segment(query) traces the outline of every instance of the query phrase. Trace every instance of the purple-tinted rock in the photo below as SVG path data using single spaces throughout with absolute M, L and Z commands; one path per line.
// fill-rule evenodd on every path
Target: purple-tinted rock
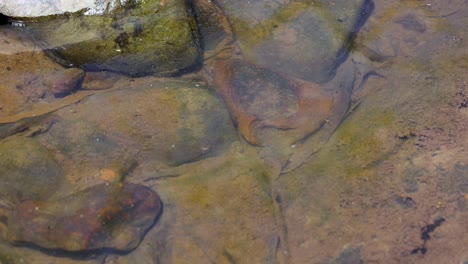
M 81 251 L 101 249 L 105 248 L 120 251 L 128 251 L 133 249 L 137 246 L 154 223 L 161 210 L 161 202 L 159 196 L 149 188 L 139 185 L 114 183 L 97 185 L 57 201 L 52 202 L 42 201 L 27 201 L 17 204 L 8 218 L 8 238 L 11 242 L 28 244 L 50 249 L 60 249 L 68 251 Z
M 71 68 L 46 76 L 44 80 L 44 84 L 48 86 L 51 93 L 56 97 L 62 97 L 67 95 L 79 88 L 83 80 L 84 76 L 84 71 L 78 68 Z

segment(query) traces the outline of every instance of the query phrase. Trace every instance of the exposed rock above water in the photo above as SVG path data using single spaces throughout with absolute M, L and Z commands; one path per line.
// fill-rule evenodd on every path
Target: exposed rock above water
M 68 12 L 72 13 L 79 11 L 83 9 L 92 7 L 97 2 L 101 2 L 103 1 L 87 0 L 55 1 L 37 1 L 33 0 L 27 1 L 11 1 L 5 0 L 0 3 L 0 13 L 12 17 L 34 17 L 54 15 L 61 14 Z
M 31 0 L 24 0 L 20 1 L 12 0 L 5 0 L 0 3 L 0 12 L 6 16 L 23 18 L 32 17 L 36 17 L 56 15 L 60 15 L 66 13 L 73 13 L 82 11 L 86 14 L 93 15 L 100 15 L 118 8 L 122 5 L 124 6 L 130 2 L 141 2 L 141 0 L 134 1 L 126 0 L 69 0 L 63 1 L 47 0 L 43 1 Z

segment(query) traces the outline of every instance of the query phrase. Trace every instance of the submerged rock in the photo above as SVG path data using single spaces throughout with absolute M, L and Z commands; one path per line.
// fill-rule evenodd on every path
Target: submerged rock
M 117 183 L 113 184 L 101 184 L 56 201 L 41 201 L 31 200 L 20 203 L 13 208 L 12 212 L 8 217 L 8 240 L 18 244 L 33 245 L 48 249 L 60 249 L 68 251 L 78 251 L 108 249 L 120 251 L 128 251 L 134 249 L 140 242 L 147 231 L 154 223 L 161 210 L 161 202 L 158 195 L 150 189 L 141 185 Z
M 160 80 L 153 78 L 143 78 L 128 83 L 133 87 L 109 91 L 102 91 L 79 104 L 55 112 L 55 121 L 47 132 L 37 136 L 38 140 L 63 154 L 65 158 L 73 163 L 74 171 L 81 170 L 86 167 L 95 168 L 104 168 L 116 160 L 120 160 L 124 157 L 135 157 L 140 163 L 147 161 L 168 166 L 172 166 L 200 158 L 205 154 L 215 149 L 234 134 L 229 115 L 222 102 L 208 91 L 189 82 Z
M 60 167 L 50 151 L 38 144 L 35 140 L 29 138 L 13 136 L 0 141 L 0 199 L 4 199 L 10 202 L 14 202 L 31 199 L 46 199 L 52 196 L 62 185 L 64 181 Z
M 262 136 L 267 129 L 289 130 L 289 144 L 293 144 L 318 128 L 323 124 L 330 113 L 333 102 L 332 94 L 327 92 L 318 84 L 296 81 L 264 68 L 255 66 L 239 60 L 220 61 L 216 64 L 215 81 L 230 109 L 231 114 L 236 121 L 240 131 L 250 144 L 263 145 L 269 140 Z
M 72 68 L 66 69 L 49 58 L 42 52 L 37 50 L 37 44 L 28 39 L 27 35 L 7 27 L 2 27 L 2 34 L 0 37 L 0 75 L 2 79 L 0 86 L 0 117 L 15 114 L 30 107 L 34 104 L 41 103 L 55 97 L 60 97 L 69 93 L 79 88 L 84 76 L 83 70 L 76 68 Z
M 263 147 L 259 151 L 267 162 L 283 171 L 288 171 L 297 167 L 311 154 L 317 151 L 330 136 L 343 119 L 350 104 L 352 91 L 354 84 L 354 66 L 351 59 L 344 63 L 339 69 L 334 79 L 323 85 L 302 80 L 255 65 L 236 59 L 217 59 L 212 68 L 213 78 L 215 85 L 221 93 L 242 136 L 251 144 Z
M 257 63 L 276 71 L 280 71 L 305 80 L 317 82 L 324 82 L 332 78 L 336 67 L 343 61 L 350 48 L 350 41 L 356 29 L 369 14 L 373 6 L 372 1 L 362 0 L 348 1 L 350 0 L 328 1 L 289 1 L 285 4 L 269 1 L 254 1 L 242 0 L 238 1 L 220 0 L 219 3 L 231 21 L 232 27 L 244 56 L 250 63 Z
M 205 42 L 214 43 L 215 47 L 210 46 L 209 56 L 205 56 L 205 76 L 222 95 L 241 134 L 249 143 L 262 147 L 259 151 L 267 162 L 284 171 L 294 169 L 309 155 L 317 151 L 329 137 L 340 123 L 350 104 L 351 94 L 355 80 L 355 68 L 351 59 L 345 60 L 347 52 L 346 47 L 352 39 L 352 32 L 360 21 L 359 11 L 372 3 L 367 1 L 353 1 L 330 4 L 317 1 L 295 1 L 284 5 L 261 2 L 239 1 L 235 3 L 220 0 L 220 5 L 230 21 L 223 20 L 218 9 L 205 1 L 199 0 L 194 3 L 199 13 L 203 15 L 214 13 L 220 23 L 216 25 L 207 19 L 201 29 Z M 288 27 L 286 34 L 280 33 L 276 39 L 276 31 Z M 342 25 L 336 25 L 335 16 L 340 18 Z M 224 35 L 224 41 L 217 40 L 218 35 Z M 212 29 L 216 34 L 210 34 Z
M 39 41 L 45 42 L 45 46 L 51 49 L 49 53 L 54 56 L 65 65 L 74 65 L 89 71 L 96 71 L 105 70 L 119 72 L 131 75 L 140 75 L 158 73 L 171 73 L 194 65 L 197 61 L 199 54 L 198 39 L 194 33 L 196 29 L 195 20 L 188 13 L 185 1 L 181 0 L 162 1 L 156 0 L 129 2 L 111 11 L 101 15 L 91 15 L 50 18 L 42 18 L 37 22 L 27 23 L 26 29 Z

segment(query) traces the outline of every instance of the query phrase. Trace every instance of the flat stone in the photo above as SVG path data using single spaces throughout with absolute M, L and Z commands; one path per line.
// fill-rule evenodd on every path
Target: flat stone
M 15 244 L 33 245 L 48 249 L 60 249 L 68 251 L 80 251 L 104 249 L 111 249 L 119 251 L 128 251 L 134 249 L 140 242 L 149 228 L 153 225 L 161 210 L 161 202 L 158 195 L 150 189 L 141 185 L 116 183 L 97 185 L 57 201 L 44 201 L 30 200 L 19 203 L 8 217 L 8 239 Z

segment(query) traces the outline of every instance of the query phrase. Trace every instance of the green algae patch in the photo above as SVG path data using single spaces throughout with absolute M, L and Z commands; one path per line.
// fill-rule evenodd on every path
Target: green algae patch
M 184 263 L 197 253 L 195 249 L 201 247 L 217 262 L 226 262 L 228 257 L 237 260 L 247 260 L 251 263 L 259 263 L 264 262 L 268 255 L 268 243 L 269 237 L 277 233 L 274 218 L 274 209 L 271 186 L 271 175 L 269 170 L 258 157 L 253 148 L 233 144 L 229 152 L 224 155 L 180 167 L 178 171 L 181 176 L 163 182 L 164 195 L 166 195 L 166 202 L 177 209 L 178 225 L 183 226 L 185 232 L 173 237 L 175 251 L 183 247 L 187 249 L 183 256 L 177 256 Z M 189 242 L 194 246 L 187 246 L 187 237 L 196 238 L 194 242 Z
M 379 110 L 366 112 L 360 119 L 352 117 L 341 126 L 331 140 L 337 143 L 337 147 L 340 151 L 336 153 L 339 161 L 343 164 L 345 173 L 349 176 L 361 176 L 361 172 L 370 168 L 394 148 L 393 142 L 387 138 L 392 137 L 393 131 L 393 124 L 397 118 L 395 113 L 382 111 L 380 113 Z
M 368 103 L 364 101 L 350 112 L 348 116 L 338 128 L 321 150 L 312 156 L 310 160 L 304 164 L 300 171 L 307 171 L 307 175 L 313 175 L 317 176 L 324 175 L 333 175 L 345 178 L 364 178 L 371 177 L 374 173 L 373 168 L 377 165 L 395 150 L 401 144 L 401 140 L 397 139 L 397 134 L 404 130 L 399 122 L 400 118 L 397 113 L 386 108 L 378 106 L 374 102 Z M 299 191 L 302 187 L 297 185 L 296 191 Z

